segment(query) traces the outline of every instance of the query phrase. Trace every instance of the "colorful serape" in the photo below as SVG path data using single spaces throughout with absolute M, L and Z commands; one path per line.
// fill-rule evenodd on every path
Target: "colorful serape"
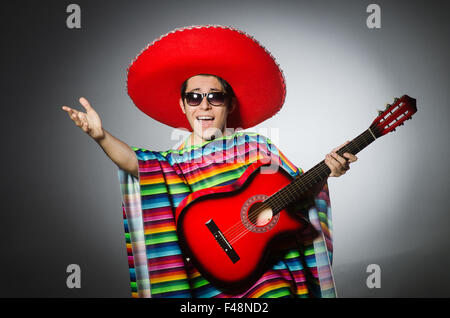
M 185 147 L 185 143 L 176 150 L 161 152 L 134 148 L 139 164 L 139 179 L 119 169 L 119 177 L 123 200 L 122 206 L 129 263 L 132 297 L 246 297 L 250 298 L 269 297 L 336 297 L 331 265 L 332 257 L 332 238 L 331 211 L 327 183 L 313 200 L 313 205 L 308 207 L 304 214 L 320 234 L 314 239 L 297 244 L 298 248 L 288 249 L 275 265 L 264 273 L 250 289 L 239 295 L 229 295 L 216 288 L 204 278 L 183 256 L 179 246 L 174 216 L 176 208 L 183 199 L 192 192 L 209 187 L 226 185 L 232 183 L 239 178 L 249 165 L 257 160 L 272 160 L 293 176 L 303 173 L 288 160 L 270 140 L 256 133 L 239 132 L 207 142 L 199 146 Z

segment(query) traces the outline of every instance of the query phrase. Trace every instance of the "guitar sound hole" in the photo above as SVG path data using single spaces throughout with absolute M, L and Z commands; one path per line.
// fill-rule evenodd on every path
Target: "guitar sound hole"
M 262 202 L 257 202 L 252 205 L 248 211 L 248 219 L 251 223 L 251 224 L 259 227 L 264 226 L 271 222 L 271 221 L 273 217 L 273 213 L 270 207 L 269 207 Z

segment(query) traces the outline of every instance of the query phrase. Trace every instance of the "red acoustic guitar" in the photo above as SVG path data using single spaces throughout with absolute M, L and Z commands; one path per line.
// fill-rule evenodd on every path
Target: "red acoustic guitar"
M 261 173 L 262 162 L 252 163 L 237 181 L 230 185 L 214 187 L 193 192 L 182 201 L 176 211 L 177 230 L 184 255 L 190 259 L 203 276 L 216 286 L 228 292 L 236 292 L 245 290 L 255 283 L 262 273 L 267 259 L 280 240 L 303 230 L 306 224 L 304 220 L 290 211 L 287 207 L 293 202 L 301 199 L 303 194 L 328 177 L 331 171 L 325 163 L 322 161 L 300 176 L 293 178 L 282 169 L 278 169 L 272 173 Z M 394 130 L 417 111 L 415 99 L 405 95 L 399 99 L 395 99 L 393 104 L 386 107 L 373 122 L 369 128 L 337 152 L 340 156 L 346 152 L 356 154 L 378 138 Z

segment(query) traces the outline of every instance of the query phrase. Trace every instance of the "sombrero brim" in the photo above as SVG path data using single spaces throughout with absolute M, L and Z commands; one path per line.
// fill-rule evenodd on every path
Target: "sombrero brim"
M 252 37 L 232 27 L 216 26 L 196 26 L 177 29 L 161 37 L 150 44 L 135 58 L 128 68 L 127 83 L 128 93 L 136 106 L 146 114 L 158 121 L 172 127 L 193 130 L 179 106 L 181 84 L 187 79 L 198 74 L 211 74 L 219 76 L 226 80 L 234 90 L 237 100 L 236 109 L 228 116 L 227 127 L 244 129 L 254 126 L 271 117 L 279 111 L 283 105 L 286 93 L 285 79 L 282 72 L 272 55 Z

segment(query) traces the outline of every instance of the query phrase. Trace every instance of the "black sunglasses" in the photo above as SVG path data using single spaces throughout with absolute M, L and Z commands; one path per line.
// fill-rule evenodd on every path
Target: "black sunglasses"
M 188 105 L 192 106 L 196 106 L 200 105 L 204 98 L 206 97 L 208 102 L 212 105 L 215 106 L 224 106 L 226 100 L 227 94 L 223 92 L 213 92 L 205 93 L 189 92 L 184 94 L 184 97 Z

